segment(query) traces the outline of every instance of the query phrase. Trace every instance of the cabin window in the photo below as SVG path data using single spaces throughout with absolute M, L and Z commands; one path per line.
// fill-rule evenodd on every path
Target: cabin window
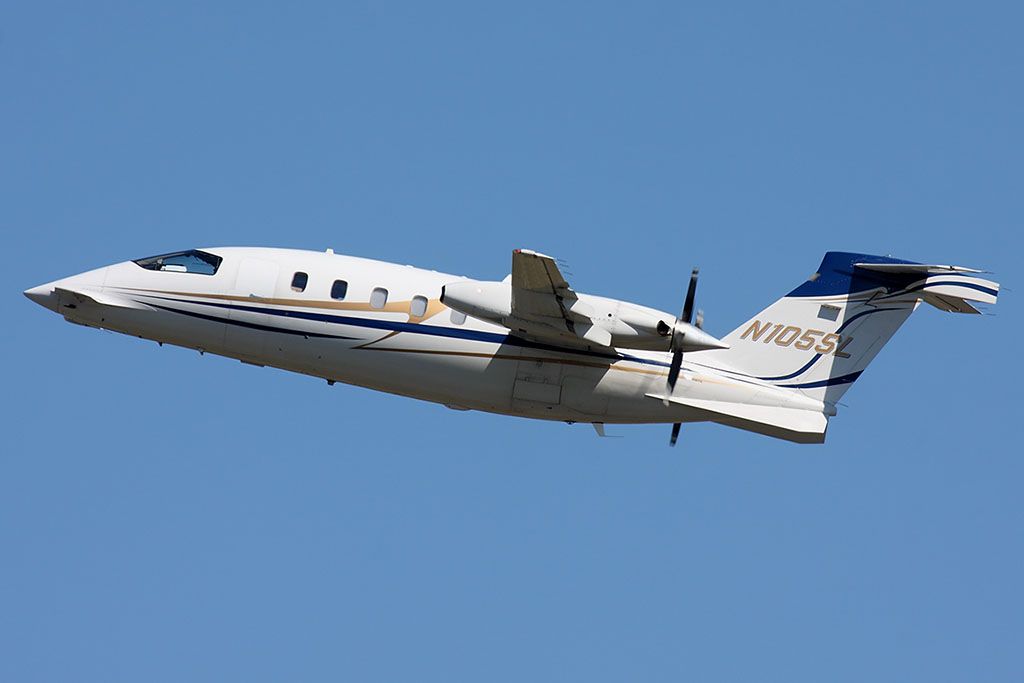
M 346 298 L 348 285 L 347 281 L 341 280 L 335 280 L 332 286 L 330 295 L 332 299 L 343 300 Z
M 451 322 L 456 325 L 461 325 L 465 323 L 467 317 L 466 314 L 452 309 L 451 311 L 450 318 Z
M 308 274 L 304 272 L 295 272 L 291 282 L 291 290 L 298 292 L 302 292 L 305 290 L 308 283 Z
M 140 259 L 133 261 L 139 266 L 146 269 L 155 271 L 188 273 L 210 275 L 214 275 L 223 259 L 213 254 L 196 250 L 186 250 Z
M 377 309 L 382 309 L 386 305 L 388 296 L 388 289 L 378 287 L 373 289 L 370 298 L 370 307 Z
M 411 301 L 410 308 L 410 312 L 413 317 L 423 317 L 426 313 L 428 301 L 424 296 L 416 295 Z

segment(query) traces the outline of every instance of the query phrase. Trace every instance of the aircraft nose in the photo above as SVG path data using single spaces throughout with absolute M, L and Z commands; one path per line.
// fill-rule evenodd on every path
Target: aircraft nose
M 58 295 L 55 291 L 56 288 L 75 290 L 81 287 L 96 289 L 104 286 L 109 267 L 103 267 L 60 279 L 25 290 L 24 295 L 32 301 L 50 310 L 63 314 Z
M 26 297 L 38 304 L 53 311 L 57 310 L 57 299 L 54 293 L 54 288 L 53 283 L 49 283 L 28 289 L 23 292 Z

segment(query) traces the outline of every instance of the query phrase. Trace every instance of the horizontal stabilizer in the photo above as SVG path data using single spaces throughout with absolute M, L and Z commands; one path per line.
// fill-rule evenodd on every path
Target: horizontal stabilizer
M 925 295 L 922 300 L 941 310 L 948 312 L 971 314 L 980 314 L 980 311 L 962 298 L 929 293 Z
M 981 273 L 986 272 L 981 270 L 951 265 L 907 263 L 854 263 L 855 267 L 870 270 L 888 273 L 929 274 L 970 273 Z
M 940 275 L 928 277 L 923 284 L 911 288 L 911 292 L 919 287 L 923 300 L 945 311 L 968 313 L 978 313 L 978 310 L 966 302 L 976 302 L 984 304 L 996 304 L 1000 285 L 989 280 L 959 275 Z
M 904 263 L 874 263 L 858 262 L 853 265 L 859 269 L 876 272 L 894 278 L 904 278 L 903 290 L 893 294 L 886 298 L 900 298 L 904 295 L 912 295 L 944 311 L 975 314 L 980 312 L 968 302 L 978 302 L 984 304 L 995 304 L 998 296 L 999 283 L 967 275 L 984 272 L 976 269 L 950 265 Z M 915 282 L 915 276 L 924 276 Z

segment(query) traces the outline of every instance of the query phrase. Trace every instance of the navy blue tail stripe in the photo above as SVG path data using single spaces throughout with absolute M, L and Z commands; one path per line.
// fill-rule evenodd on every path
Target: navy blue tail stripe
M 975 283 L 956 281 L 938 281 L 934 282 L 928 282 L 908 289 L 903 292 L 898 292 L 890 296 L 897 296 L 906 293 L 922 290 L 933 287 L 945 285 L 960 287 L 971 289 L 994 296 L 998 296 L 998 290 Z

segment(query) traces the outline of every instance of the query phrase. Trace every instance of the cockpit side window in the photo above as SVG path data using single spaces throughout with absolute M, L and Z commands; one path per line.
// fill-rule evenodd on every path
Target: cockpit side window
M 176 272 L 212 275 L 216 273 L 222 261 L 221 257 L 205 252 L 197 250 L 188 250 L 139 259 L 134 261 L 137 265 L 148 270 L 168 272 Z

